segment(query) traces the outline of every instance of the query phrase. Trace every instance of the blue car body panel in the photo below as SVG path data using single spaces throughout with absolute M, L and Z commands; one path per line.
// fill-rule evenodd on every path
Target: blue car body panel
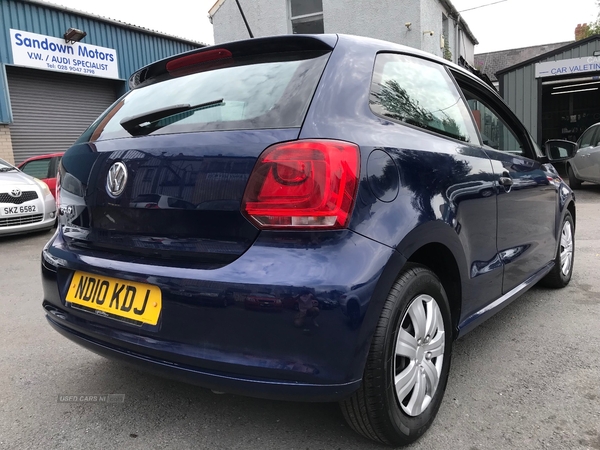
M 372 336 L 388 293 L 402 268 L 421 249 L 431 244 L 446 249 L 455 260 L 460 280 L 456 280 L 461 301 L 455 321 L 455 336 L 462 335 L 510 302 L 551 269 L 566 208 L 573 202 L 572 192 L 564 183 L 556 182 L 542 163 L 488 149 L 478 144 L 461 142 L 377 116 L 369 108 L 370 81 L 377 52 L 406 52 L 430 59 L 432 55 L 369 39 L 324 36 L 324 42 L 334 47 L 301 129 L 218 131 L 142 137 L 77 144 L 64 155 L 61 199 L 73 206 L 64 214 L 77 216 L 87 208 L 94 210 L 95 229 L 77 218 L 62 226 L 43 251 L 42 266 L 45 311 L 50 324 L 62 334 L 96 352 L 218 390 L 272 398 L 326 401 L 343 399 L 359 387 Z M 337 139 L 355 143 L 360 147 L 360 177 L 356 201 L 348 229 L 336 231 L 259 231 L 239 213 L 239 204 L 222 198 L 241 198 L 248 175 L 261 152 L 274 143 L 297 139 Z M 75 308 L 64 301 L 73 272 L 79 271 L 159 286 L 164 299 L 159 324 L 136 326 Z M 215 192 L 205 189 L 200 200 L 182 193 L 193 192 L 194 181 L 175 181 L 171 187 L 190 203 L 204 205 L 192 210 L 148 211 L 135 198 L 111 199 L 103 188 L 109 163 L 120 158 L 129 158 L 134 185 L 148 183 L 143 194 L 160 195 L 146 176 L 148 170 L 177 170 L 177 164 L 206 164 L 212 157 L 216 164 L 239 165 L 238 175 L 211 175 Z M 312 322 L 296 327 L 296 312 L 289 300 L 308 288 L 330 305 Z M 266 293 L 282 300 L 278 310 L 251 310 L 244 307 L 244 297 Z M 508 171 L 523 183 L 508 191 L 498 181 Z M 215 239 L 227 227 L 233 228 L 227 240 Z M 159 231 L 177 226 L 172 236 L 161 236 Z M 114 219 L 126 225 L 122 230 L 109 222 Z M 208 214 L 219 219 L 208 225 Z M 433 166 L 439 177 L 429 176 Z M 74 187 L 67 187 L 66 175 Z

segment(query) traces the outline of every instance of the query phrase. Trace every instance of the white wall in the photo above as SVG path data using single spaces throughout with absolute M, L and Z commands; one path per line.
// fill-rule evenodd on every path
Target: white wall
M 421 49 L 439 56 L 443 56 L 443 52 L 441 48 L 441 38 L 443 33 L 442 26 L 442 16 L 445 10 L 437 0 L 421 0 L 421 23 L 422 27 L 421 32 Z M 427 31 L 433 31 L 433 36 L 428 33 L 424 33 Z M 453 25 L 451 21 L 449 24 L 450 29 Z
M 291 33 L 288 23 L 289 19 L 287 0 L 239 0 L 249 25 L 255 37 L 261 37 L 275 35 L 281 35 Z M 213 16 L 213 25 L 215 44 L 231 41 L 248 39 L 249 35 L 235 0 L 226 0 L 219 9 Z
M 365 36 L 399 43 L 413 47 L 420 48 L 421 43 L 420 26 L 421 17 L 419 0 L 404 0 L 401 4 L 396 0 L 323 0 L 325 33 L 339 33 Z M 412 23 L 410 31 L 404 24 L 408 22 Z
M 443 50 L 441 45 L 442 27 L 442 14 L 447 11 L 438 0 L 343 0 L 323 0 L 324 33 L 339 33 L 365 36 L 390 41 L 420 49 L 443 57 Z M 288 0 L 239 0 L 254 35 L 258 37 L 291 33 L 291 29 L 288 6 Z M 226 0 L 213 17 L 213 24 L 215 43 L 245 39 L 249 36 L 237 6 L 235 0 Z M 459 56 L 463 56 L 470 64 L 474 64 L 474 46 L 467 37 L 457 50 L 456 28 L 454 20 L 449 17 L 448 30 L 448 37 L 453 62 L 457 61 Z M 412 24 L 409 30 L 405 25 L 408 21 Z M 433 37 L 428 33 L 424 31 L 433 31 Z

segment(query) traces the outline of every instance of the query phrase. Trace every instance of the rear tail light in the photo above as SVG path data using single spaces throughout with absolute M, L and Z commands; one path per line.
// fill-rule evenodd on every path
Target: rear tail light
M 331 140 L 302 140 L 287 143 L 277 144 L 266 149 L 258 159 L 247 185 L 242 204 L 242 211 L 249 220 L 261 229 L 334 229 L 345 228 L 348 224 L 354 203 L 358 185 L 359 167 L 359 149 L 357 145 L 347 142 Z

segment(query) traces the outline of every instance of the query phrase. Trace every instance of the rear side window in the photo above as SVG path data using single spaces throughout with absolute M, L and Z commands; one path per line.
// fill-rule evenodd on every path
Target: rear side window
M 330 53 L 303 52 L 296 54 L 270 55 L 258 57 L 237 58 L 211 65 L 198 65 L 194 72 L 179 76 L 167 75 L 151 84 L 134 89 L 117 102 L 83 134 L 79 142 L 139 136 L 204 131 L 300 127 Z
M 456 87 L 444 67 L 438 64 L 418 58 L 397 54 L 379 54 L 376 60 L 371 89 L 370 103 L 372 111 L 376 114 L 422 128 L 466 142 L 477 136 L 468 112 Z

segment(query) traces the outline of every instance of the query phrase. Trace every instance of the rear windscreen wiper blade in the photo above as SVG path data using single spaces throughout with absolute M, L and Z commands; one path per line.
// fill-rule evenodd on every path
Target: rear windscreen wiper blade
M 149 134 L 163 126 L 140 126 L 148 124 L 178 114 L 189 112 L 190 114 L 183 116 L 177 120 L 182 120 L 192 114 L 197 110 L 219 105 L 223 103 L 224 99 L 222 98 L 195 105 L 185 104 L 175 105 L 150 111 L 136 116 L 124 118 L 120 123 L 123 128 L 132 135 L 144 135 Z
M 14 167 L 7 167 L 3 168 L 0 168 L 0 172 L 6 172 L 15 170 L 18 171 L 18 169 Z

